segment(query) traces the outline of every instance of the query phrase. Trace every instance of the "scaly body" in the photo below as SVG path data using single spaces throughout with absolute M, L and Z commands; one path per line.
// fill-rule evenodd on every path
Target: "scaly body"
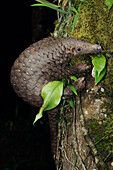
M 93 44 L 79 39 L 73 38 L 56 38 L 48 37 L 31 45 L 31 46 L 24 50 L 16 60 L 12 68 L 11 73 L 11 83 L 16 93 L 24 100 L 32 105 L 39 107 L 42 105 L 41 91 L 42 87 L 50 81 L 56 80 L 60 80 L 69 76 L 74 75 L 74 74 L 83 72 L 87 69 L 87 65 L 83 64 L 76 66 L 68 66 L 69 61 L 72 55 L 76 57 L 79 55 L 99 52 L 101 48 L 99 45 Z M 51 124 L 51 122 L 56 121 L 57 116 L 57 109 L 52 112 L 48 112 L 50 122 L 52 141 L 52 146 L 54 147 L 52 150 L 53 154 L 55 154 L 55 148 L 57 139 L 56 136 L 57 125 L 55 124 Z
M 16 60 L 12 68 L 11 73 L 11 82 L 14 89 L 19 96 L 32 105 L 40 107 L 42 103 L 42 99 L 40 95 L 42 87 L 47 83 L 54 80 L 59 80 L 63 78 L 77 73 L 79 71 L 68 66 L 66 67 L 70 59 L 70 55 L 74 55 L 75 56 L 90 53 L 94 53 L 99 51 L 100 50 L 100 46 L 86 42 L 82 40 L 74 38 L 53 38 L 49 37 L 35 43 L 23 51 L 20 55 Z M 79 68 L 81 71 L 82 72 L 82 68 Z

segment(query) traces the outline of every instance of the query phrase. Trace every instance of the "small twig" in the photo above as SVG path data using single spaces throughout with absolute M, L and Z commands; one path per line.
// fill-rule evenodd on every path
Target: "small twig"
M 111 154 L 110 152 L 104 160 L 105 162 L 107 159 Z

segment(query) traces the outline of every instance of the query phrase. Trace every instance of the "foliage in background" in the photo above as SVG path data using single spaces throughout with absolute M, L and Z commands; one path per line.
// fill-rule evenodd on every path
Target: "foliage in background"
M 41 6 L 48 7 L 55 10 L 64 14 L 68 14 L 69 13 L 59 8 L 60 7 L 56 5 L 45 0 L 37 0 L 36 1 L 41 3 L 39 5 L 39 3 L 31 5 L 32 6 Z
M 48 2 L 50 1 L 42 0 L 34 0 L 38 2 L 40 2 L 32 5 L 30 6 L 43 6 L 48 7 L 61 13 L 65 14 L 70 15 L 70 13 L 74 12 L 74 16 L 75 14 L 73 21 L 72 28 L 74 31 L 75 27 L 75 26 L 78 20 L 79 16 L 80 9 L 82 5 L 82 3 L 90 3 L 86 0 L 81 0 L 75 1 L 73 5 L 71 7 L 71 0 L 69 4 L 70 4 L 68 9 L 65 10 L 65 11 L 60 8 L 60 6 L 53 3 Z M 106 0 L 106 1 L 105 3 L 109 10 L 112 6 L 113 4 L 113 1 L 111 0 Z M 58 0 L 58 3 L 66 3 L 66 5 L 68 1 L 64 2 L 61 1 L 63 0 Z M 77 5 L 79 7 L 74 7 Z

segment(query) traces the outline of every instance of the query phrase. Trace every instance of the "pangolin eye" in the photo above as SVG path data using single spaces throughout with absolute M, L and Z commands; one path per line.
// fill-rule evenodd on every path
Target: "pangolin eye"
M 79 47 L 77 48 L 77 52 L 81 52 L 82 49 Z

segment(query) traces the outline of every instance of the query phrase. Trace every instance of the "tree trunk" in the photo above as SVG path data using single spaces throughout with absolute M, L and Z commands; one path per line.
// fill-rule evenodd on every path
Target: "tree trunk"
M 81 10 L 77 24 L 73 27 L 75 13 L 71 13 L 70 15 L 64 15 L 58 14 L 58 21 L 56 25 L 55 30 L 53 35 L 58 37 L 63 36 L 71 36 L 76 37 L 94 42 L 95 44 L 98 39 L 102 44 L 107 60 L 107 71 L 106 75 L 99 85 L 95 86 L 95 81 L 91 74 L 91 70 L 86 76 L 86 88 L 80 93 L 75 97 L 73 97 L 75 107 L 73 108 L 68 105 L 63 106 L 66 110 L 65 114 L 61 112 L 63 117 L 58 125 L 58 139 L 57 143 L 56 166 L 57 170 L 61 169 L 64 170 L 97 170 L 102 170 L 113 169 L 111 164 L 112 160 L 112 150 L 113 144 L 112 140 L 113 130 L 113 77 L 113 58 L 107 54 L 107 48 L 110 48 L 109 55 L 113 50 L 113 31 L 109 31 L 105 28 L 113 28 L 113 6 L 110 10 L 104 5 L 104 0 L 101 2 L 97 0 L 92 1 L 88 1 L 88 3 L 82 3 Z M 75 3 L 68 1 L 62 1 L 61 6 L 64 11 Z M 83 62 L 83 56 L 80 61 L 78 58 L 71 61 L 75 64 L 79 62 Z M 80 1 L 76 5 L 76 9 L 79 7 Z M 86 61 L 91 65 L 90 59 Z M 87 13 L 92 10 L 94 12 Z M 98 24 L 96 23 L 97 21 L 97 17 L 98 17 Z M 100 16 L 102 20 L 99 20 Z M 104 34 L 103 39 L 101 38 Z M 100 24 L 100 27 L 97 26 Z M 107 24 L 107 26 L 104 25 Z

